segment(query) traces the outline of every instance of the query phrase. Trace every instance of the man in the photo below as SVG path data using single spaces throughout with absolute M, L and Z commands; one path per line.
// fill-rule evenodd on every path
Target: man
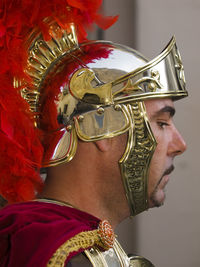
M 19 112 L 28 114 L 24 104 L 26 100 L 34 117 L 29 120 L 31 127 L 27 128 L 27 119 L 23 120 L 23 126 L 12 131 L 8 121 L 1 116 L 2 133 L 8 145 L 14 140 L 18 149 L 13 157 L 17 157 L 21 148 L 22 130 L 24 138 L 28 138 L 26 133 L 36 132 L 40 139 L 38 144 L 35 137 L 28 141 L 31 153 L 26 155 L 21 168 L 15 163 L 14 174 L 1 182 L 1 194 L 11 202 L 27 201 L 5 207 L 0 213 L 0 261 L 2 266 L 153 266 L 148 260 L 138 256 L 128 257 L 117 241 L 112 229 L 127 217 L 136 215 L 149 208 L 162 205 L 165 197 L 164 190 L 173 169 L 173 158 L 184 152 L 187 146 L 172 122 L 175 111 L 173 101 L 187 95 L 182 63 L 174 38 L 157 58 L 148 61 L 136 51 L 124 46 L 105 41 L 83 42 L 77 40 L 76 26 L 80 36 L 80 15 L 81 3 L 74 1 L 74 6 L 70 4 L 62 15 L 52 5 L 36 26 L 40 27 L 43 22 L 48 32 L 38 32 L 38 28 L 31 29 L 28 41 L 25 42 L 28 53 L 22 72 L 28 75 L 13 75 L 15 91 L 22 93 L 16 96 L 17 101 L 23 101 L 23 108 L 18 107 Z M 35 162 L 34 169 L 42 153 L 41 166 L 47 168 L 47 176 L 42 190 L 38 187 L 39 182 L 36 176 L 27 179 L 31 162 Z M 37 196 L 31 198 L 27 192 L 38 192 Z M 5 147 L 8 162 L 12 158 Z M 43 148 L 38 152 L 37 148 Z M 16 137 L 19 130 L 20 134 Z

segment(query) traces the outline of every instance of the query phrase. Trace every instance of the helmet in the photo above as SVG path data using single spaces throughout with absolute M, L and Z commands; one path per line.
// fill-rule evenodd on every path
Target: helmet
M 148 121 L 143 100 L 168 97 L 176 99 L 187 96 L 183 67 L 174 36 L 160 55 L 150 61 L 138 52 L 126 46 L 105 41 L 88 41 L 80 42 L 77 37 L 76 24 L 72 22 L 68 23 L 65 29 L 54 20 L 49 19 L 45 22 L 49 25 L 51 38 L 46 40 L 43 34 L 35 29 L 30 34 L 27 41 L 28 55 L 27 63 L 24 68 L 26 79 L 14 78 L 14 87 L 20 89 L 22 98 L 26 100 L 34 117 L 34 125 L 41 132 L 40 137 L 44 150 L 42 162 L 43 167 L 54 166 L 72 160 L 76 152 L 78 139 L 87 142 L 113 137 L 128 132 L 127 148 L 119 162 L 123 181 L 132 217 L 148 208 L 147 191 L 147 179 L 150 162 L 156 147 L 156 141 Z
M 177 49 L 174 37 L 159 56 L 150 61 L 133 49 L 122 45 L 104 41 L 95 41 L 76 44 L 75 31 L 73 26 L 70 35 L 65 33 L 61 38 L 53 39 L 49 42 L 45 42 L 41 37 L 35 39 L 31 47 L 27 73 L 31 74 L 34 82 L 31 89 L 22 89 L 23 96 L 30 104 L 36 115 L 35 119 L 37 125 L 44 133 L 44 148 L 43 167 L 53 166 L 72 160 L 76 152 L 78 138 L 86 142 L 109 138 L 128 132 L 128 140 L 126 150 L 119 162 L 128 201 L 130 205 L 131 215 L 137 214 L 148 208 L 147 197 L 147 177 L 150 161 L 156 146 L 156 142 L 148 122 L 143 101 L 147 99 L 168 97 L 177 98 L 186 96 L 184 73 L 179 53 Z M 66 50 L 54 57 L 50 57 L 56 52 L 55 45 L 58 51 L 63 49 L 62 42 L 71 43 L 75 44 L 70 47 L 66 46 Z M 35 100 L 28 98 L 35 91 Z

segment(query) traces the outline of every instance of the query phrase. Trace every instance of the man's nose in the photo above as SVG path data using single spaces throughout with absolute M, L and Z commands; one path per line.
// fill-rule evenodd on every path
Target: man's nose
M 186 142 L 185 141 L 182 136 L 176 128 L 174 126 L 174 129 L 171 142 L 169 148 L 169 154 L 175 156 L 182 154 L 187 148 Z

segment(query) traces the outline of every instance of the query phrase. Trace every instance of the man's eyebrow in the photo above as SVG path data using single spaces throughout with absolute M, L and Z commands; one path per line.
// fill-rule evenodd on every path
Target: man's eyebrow
M 171 106 L 166 106 L 156 112 L 155 113 L 153 116 L 158 116 L 164 113 L 169 113 L 170 117 L 173 117 L 175 114 L 175 108 Z

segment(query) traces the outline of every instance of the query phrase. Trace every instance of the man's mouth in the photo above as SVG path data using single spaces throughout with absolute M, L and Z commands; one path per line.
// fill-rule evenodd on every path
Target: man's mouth
M 166 169 L 162 177 L 166 175 L 168 175 L 175 169 L 174 165 L 171 165 L 170 167 Z
M 175 169 L 174 165 L 171 165 L 170 167 L 165 170 L 158 183 L 158 186 L 160 184 L 164 176 L 169 175 L 171 173 L 173 173 L 171 172 Z

